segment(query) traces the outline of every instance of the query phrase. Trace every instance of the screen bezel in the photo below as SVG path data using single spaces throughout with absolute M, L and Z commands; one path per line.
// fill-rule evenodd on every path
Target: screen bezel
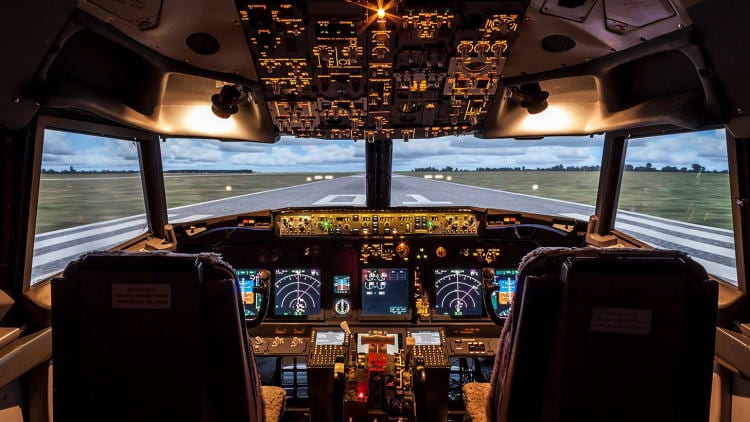
M 269 316 L 274 319 L 289 320 L 322 320 L 324 317 L 324 312 L 325 310 L 323 292 L 324 287 L 322 270 L 318 267 L 306 267 L 299 266 L 295 267 L 278 267 L 273 269 L 272 276 L 273 278 L 268 296 L 273 297 L 273 303 L 269 302 Z M 319 299 L 318 297 L 319 305 L 318 313 L 307 315 L 280 315 L 276 314 L 276 294 L 277 296 L 276 284 L 278 280 L 278 271 L 293 271 L 296 270 L 302 270 L 311 271 L 315 270 L 319 273 L 320 289 Z
M 359 319 L 365 321 L 378 321 L 389 320 L 393 321 L 410 320 L 413 312 L 411 300 L 412 294 L 412 276 L 410 273 L 411 269 L 404 267 L 360 267 L 358 272 L 359 282 L 358 286 L 360 290 L 359 295 Z M 407 311 L 403 314 L 399 315 L 383 314 L 378 314 L 376 315 L 364 313 L 364 293 L 365 289 L 363 287 L 363 272 L 366 270 L 403 270 L 406 272 L 407 280 L 406 279 L 407 289 L 406 305 Z

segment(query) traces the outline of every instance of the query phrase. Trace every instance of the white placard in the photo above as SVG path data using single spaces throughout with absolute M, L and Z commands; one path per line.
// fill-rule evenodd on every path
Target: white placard
M 652 310 L 625 308 L 595 307 L 592 311 L 591 323 L 590 327 L 591 331 L 601 332 L 647 335 L 651 332 Z
M 112 309 L 171 309 L 171 284 L 112 284 Z

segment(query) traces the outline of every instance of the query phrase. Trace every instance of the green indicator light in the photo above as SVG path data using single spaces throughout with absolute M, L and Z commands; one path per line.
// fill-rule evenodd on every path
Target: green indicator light
M 427 225 L 430 227 L 432 227 L 434 223 L 432 222 L 434 221 L 428 221 Z

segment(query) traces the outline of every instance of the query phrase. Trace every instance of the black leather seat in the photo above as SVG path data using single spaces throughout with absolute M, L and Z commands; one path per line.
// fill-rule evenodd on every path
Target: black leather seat
M 62 277 L 53 282 L 54 419 L 59 421 L 264 421 L 261 390 L 253 357 L 248 345 L 237 284 L 231 267 L 212 254 L 136 253 L 91 253 L 68 265 Z
M 525 257 L 520 269 L 517 292 L 510 316 L 503 329 L 502 342 L 488 390 L 487 419 L 497 421 L 706 421 L 708 417 L 712 372 L 717 302 L 717 284 L 709 279 L 704 269 L 684 254 L 671 250 L 588 249 L 540 249 Z

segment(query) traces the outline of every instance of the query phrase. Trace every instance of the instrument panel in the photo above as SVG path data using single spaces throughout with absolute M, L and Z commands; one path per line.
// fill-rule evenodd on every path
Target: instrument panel
M 248 215 L 231 216 L 205 224 L 177 227 L 182 251 L 207 251 L 220 253 L 236 269 L 247 319 L 255 318 L 264 300 L 269 300 L 266 321 L 289 322 L 316 321 L 364 323 L 384 321 L 424 324 L 437 322 L 484 321 L 491 324 L 490 313 L 506 318 L 515 294 L 519 265 L 524 255 L 540 246 L 579 246 L 584 239 L 568 222 L 539 220 L 539 216 L 512 214 L 494 210 L 466 208 L 421 209 L 403 208 L 380 210 L 350 208 L 346 209 L 285 209 Z M 267 298 L 253 289 L 261 279 L 271 287 Z M 487 283 L 495 283 L 499 288 L 486 301 L 484 290 Z

